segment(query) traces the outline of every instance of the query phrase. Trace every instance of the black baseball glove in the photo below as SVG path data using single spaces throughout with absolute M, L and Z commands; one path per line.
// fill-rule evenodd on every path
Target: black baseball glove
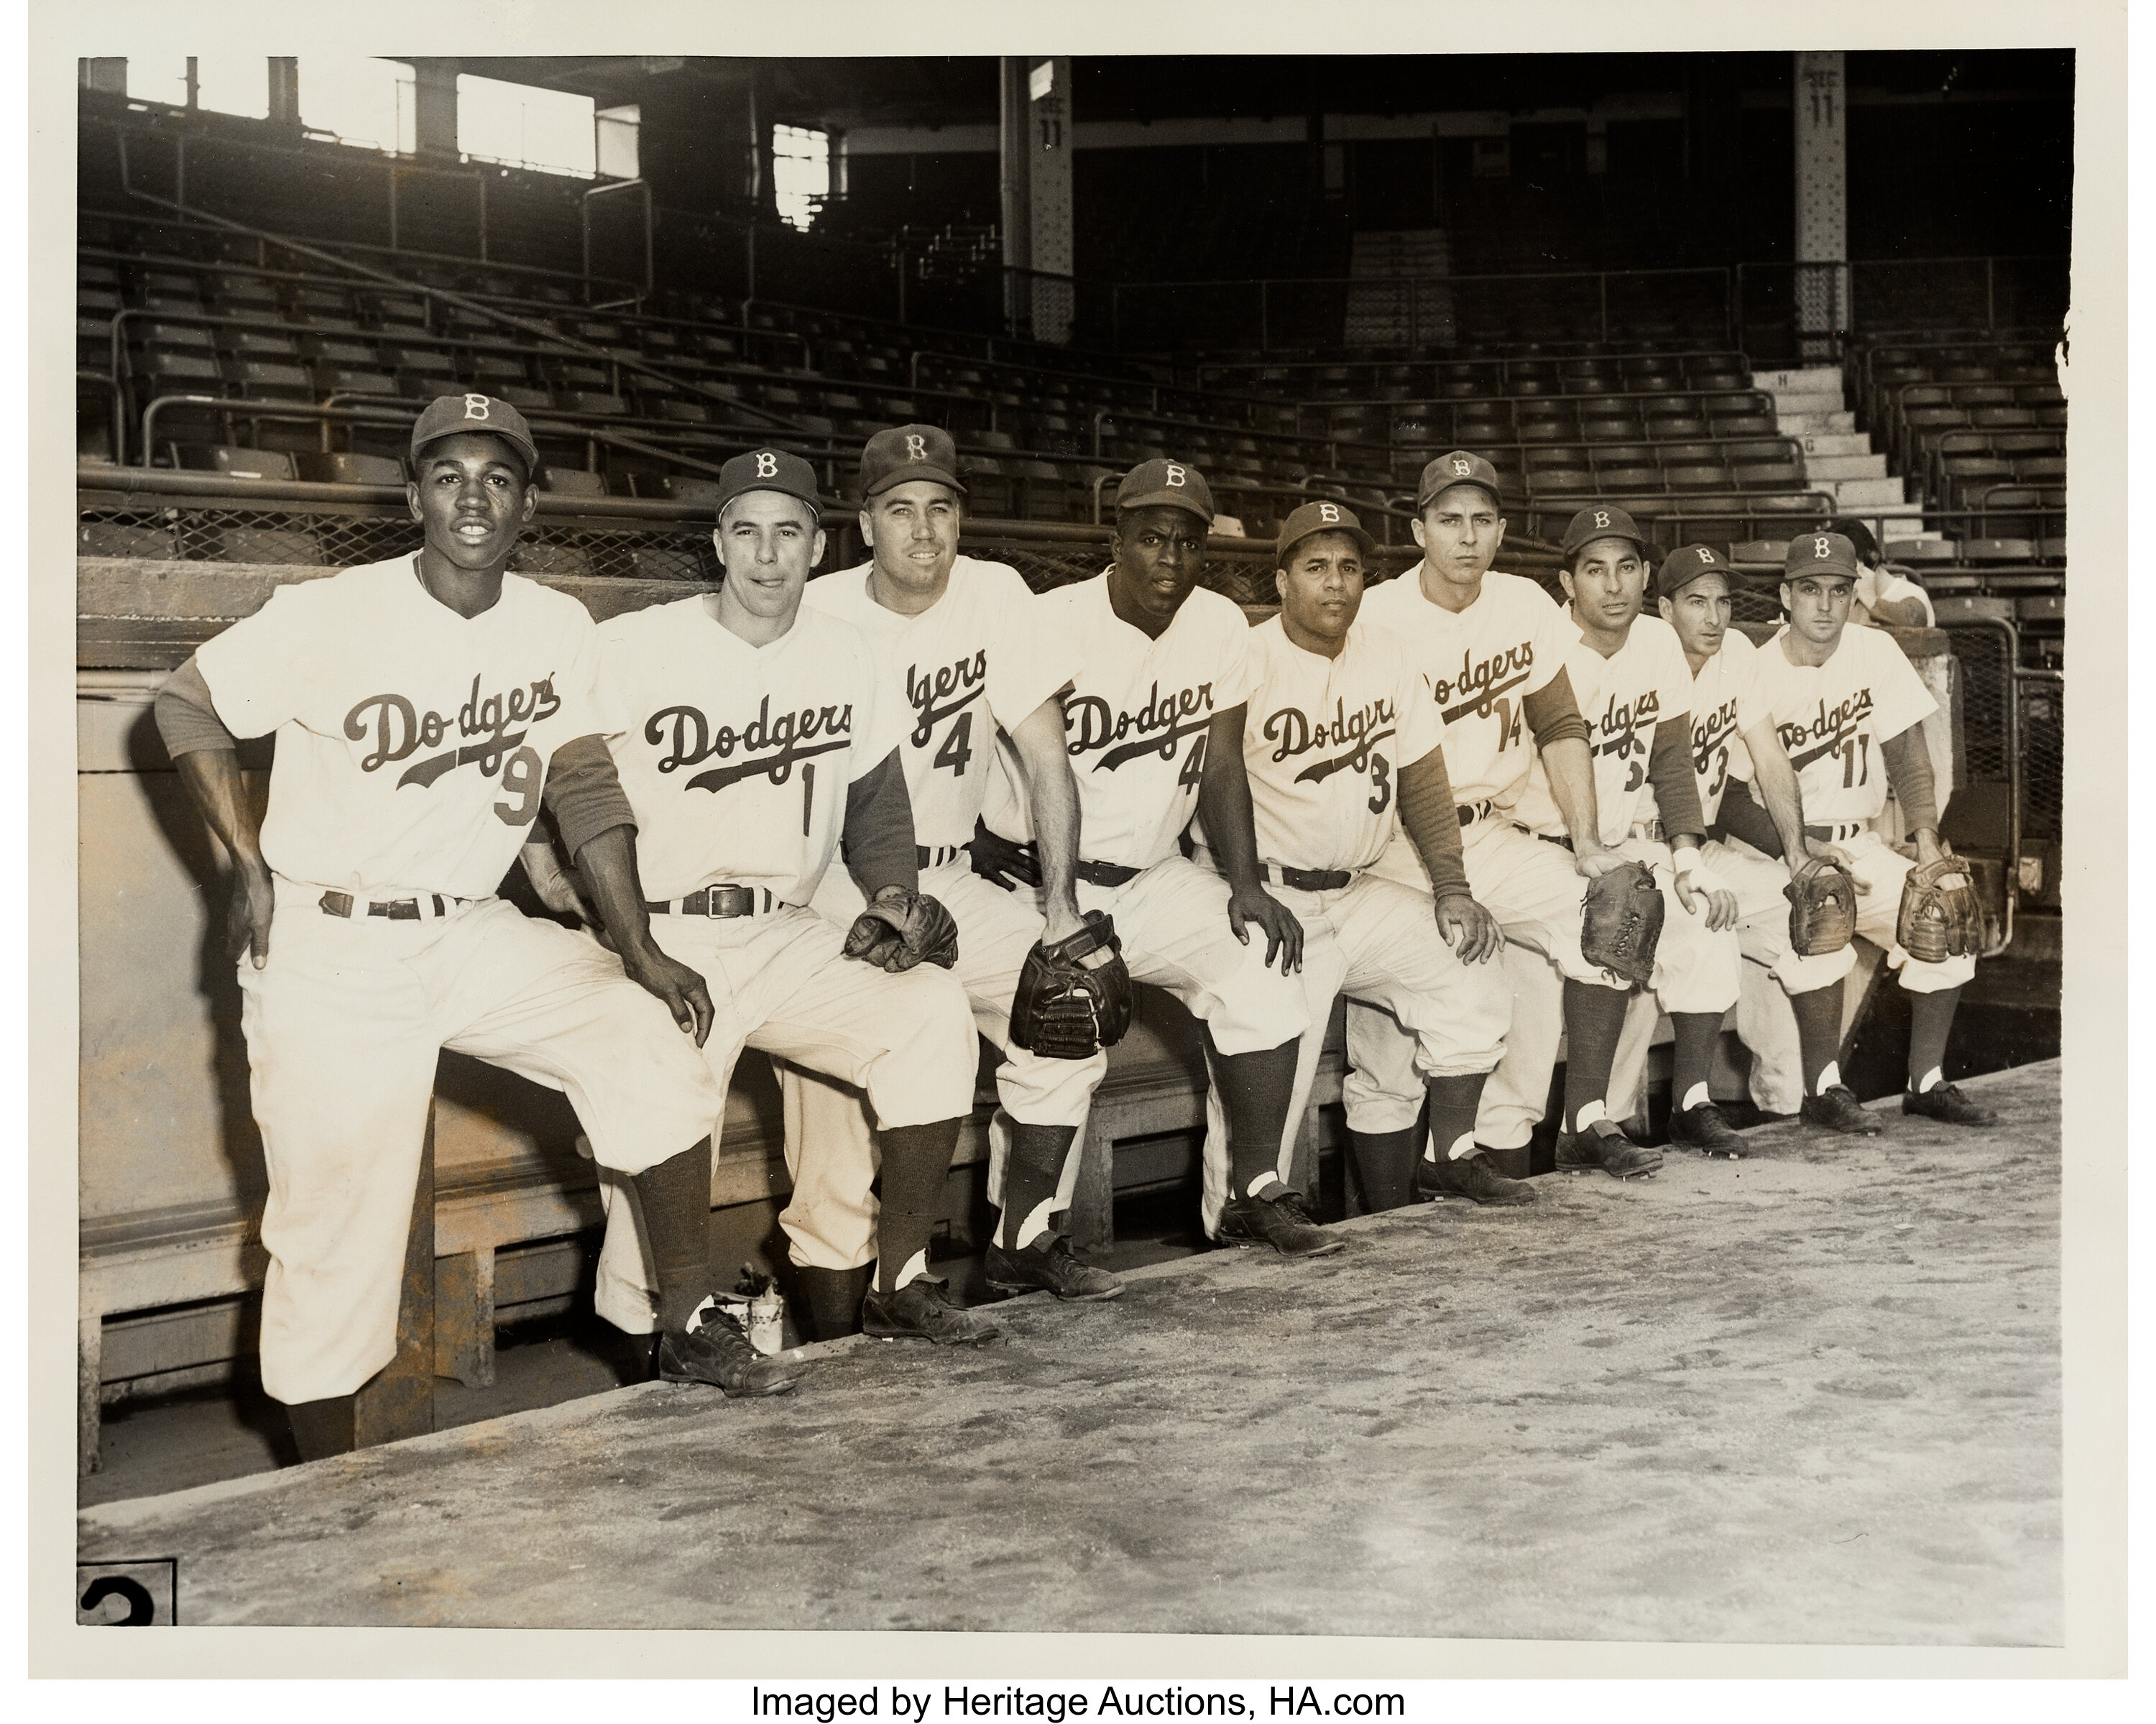
M 948 911 L 936 898 L 893 884 L 881 888 L 852 925 L 844 945 L 844 956 L 867 962 L 892 973 L 902 972 L 926 961 L 948 968 L 954 965 L 957 953 L 957 927 Z
M 1815 857 L 1798 866 L 1784 893 L 1790 903 L 1789 931 L 1792 948 L 1800 957 L 1826 957 L 1847 947 L 1855 936 L 1856 916 L 1855 880 L 1847 869 L 1832 859 Z
M 1080 1060 L 1117 1043 L 1127 1030 L 1132 1012 L 1132 983 L 1110 916 L 1102 911 L 1086 911 L 1085 929 L 1054 943 L 1037 942 L 1028 954 L 1015 989 L 1010 1022 L 1010 1039 L 1014 1045 L 1044 1057 Z M 1091 967 L 1081 961 L 1104 948 L 1109 955 L 1105 962 Z
M 1581 950 L 1587 961 L 1643 988 L 1649 984 L 1666 911 L 1663 896 L 1649 866 L 1630 861 L 1592 879 L 1582 901 Z

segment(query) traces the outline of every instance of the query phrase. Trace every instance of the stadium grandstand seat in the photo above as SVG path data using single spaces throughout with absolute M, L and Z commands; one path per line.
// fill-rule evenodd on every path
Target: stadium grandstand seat
M 395 459 L 346 452 L 296 452 L 291 458 L 298 477 L 311 482 L 347 485 L 402 485 L 406 482 L 404 463 Z
M 605 479 L 597 472 L 570 467 L 557 465 L 549 463 L 543 475 L 542 489 L 554 495 L 583 496 L 603 496 L 608 494 Z
M 232 445 L 172 444 L 167 445 L 172 467 L 219 473 L 242 479 L 290 480 L 295 476 L 290 455 L 285 453 Z

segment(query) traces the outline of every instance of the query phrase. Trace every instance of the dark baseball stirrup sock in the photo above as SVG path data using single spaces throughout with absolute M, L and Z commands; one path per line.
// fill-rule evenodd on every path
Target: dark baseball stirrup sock
M 1920 1094 L 1943 1079 L 1943 1061 L 1962 988 L 1957 988 L 1939 992 L 1909 994 L 1911 1024 L 1907 1076 L 1908 1091 Z
M 1434 1160 L 1460 1159 L 1475 1154 L 1473 1131 L 1487 1073 L 1431 1078 L 1425 1082 L 1429 1102 L 1427 1144 L 1424 1150 L 1424 1156 Z
M 794 1265 L 796 1282 L 808 1303 L 815 1337 L 819 1341 L 833 1341 L 861 1331 L 861 1304 L 874 1267 L 865 1265 L 855 1268 L 834 1269 L 806 1265 Z
M 1673 1111 L 1680 1114 L 1691 1106 L 1711 1101 L 1707 1085 L 1712 1058 L 1724 1016 L 1722 1013 L 1671 1013 L 1674 1037 L 1671 1092 Z
M 1045 1233 L 1066 1159 L 1077 1137 L 1077 1127 L 1012 1122 L 1009 1152 L 1004 1173 L 1004 1206 L 996 1231 L 995 1242 L 1007 1251 L 1022 1249 Z
M 348 1394 L 288 1404 L 286 1409 L 293 1439 L 302 1462 L 351 1452 L 356 1448 L 356 1396 Z
M 1573 1133 L 1581 1129 L 1580 1111 L 1591 1106 L 1594 1118 L 1605 1117 L 1609 1080 L 1630 997 L 1629 992 L 1567 978 L 1563 985 L 1563 1010 L 1567 1043 L 1566 1072 L 1563 1088 L 1563 1131 Z
M 690 1148 L 632 1177 L 639 1202 L 657 1285 L 658 1321 L 661 1331 L 683 1331 L 697 1309 L 715 1288 L 711 1267 L 711 1142 L 708 1137 Z
M 955 1118 L 921 1125 L 880 1128 L 879 1134 L 881 1159 L 876 1287 L 884 1293 L 896 1291 L 917 1258 L 925 1270 L 927 1249 L 937 1219 L 957 1139 L 959 1121 Z
M 1799 1033 L 1804 1095 L 1814 1098 L 1840 1081 L 1838 1054 L 1845 988 L 1839 979 L 1825 987 L 1789 996 Z
M 1348 1132 L 1349 1145 L 1363 1195 L 1372 1213 L 1401 1208 L 1411 1201 L 1416 1149 L 1422 1135 L 1414 1126 L 1397 1131 L 1381 1133 Z
M 1227 1116 L 1233 1200 L 1258 1193 L 1274 1196 L 1284 1190 L 1278 1179 L 1280 1148 L 1292 1095 L 1299 1039 L 1291 1039 L 1274 1049 L 1229 1055 L 1214 1052 L 1214 1065 Z M 1276 1189 L 1269 1194 L 1263 1190 L 1269 1181 Z

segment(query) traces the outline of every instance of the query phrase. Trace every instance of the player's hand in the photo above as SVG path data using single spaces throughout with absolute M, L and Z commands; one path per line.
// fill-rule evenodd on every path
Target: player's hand
M 1825 841 L 1807 837 L 1804 841 L 1807 852 L 1813 858 L 1834 862 L 1850 873 L 1858 895 L 1868 894 L 1871 889 L 1870 884 L 1857 872 L 1853 854 L 1840 847 Z
M 1686 914 L 1694 917 L 1703 916 L 1709 931 L 1722 931 L 1735 926 L 1738 919 L 1738 904 L 1734 892 L 1700 859 L 1697 847 L 1684 847 L 1676 851 L 1672 875 L 1674 890 Z
M 1494 916 L 1467 893 L 1449 893 L 1435 900 L 1435 915 L 1440 936 L 1463 962 L 1481 962 L 1496 957 L 1503 944 L 1503 936 Z
M 265 863 L 258 856 L 249 860 L 238 860 L 234 870 L 226 940 L 228 957 L 235 963 L 251 949 L 253 967 L 259 971 L 266 965 L 275 902 L 274 881 Z
M 1617 851 L 1596 842 L 1584 847 L 1575 844 L 1574 861 L 1576 872 L 1584 878 L 1591 880 L 1617 868 L 1626 865 L 1627 859 Z
M 550 843 L 536 843 L 523 846 L 519 857 L 536 896 L 546 908 L 558 915 L 573 916 L 586 925 L 597 926 L 600 920 L 574 868 L 563 868 Z
M 620 953 L 626 974 L 665 1004 L 680 1029 L 692 1034 L 698 1048 L 704 1046 L 714 1018 L 714 1007 L 704 977 L 696 970 L 673 959 L 651 942 Z
M 1250 925 L 1260 927 L 1266 936 L 1265 964 L 1270 968 L 1277 952 L 1280 967 L 1284 975 L 1301 969 L 1304 931 L 1294 913 L 1258 886 L 1253 885 L 1232 890 L 1228 906 L 1229 925 L 1240 943 L 1250 944 Z
M 968 846 L 973 872 L 1007 890 L 1036 889 L 1041 885 L 1041 877 L 1036 849 L 1033 843 L 1017 843 L 990 831 L 978 819 L 974 836 Z
M 1912 834 L 1916 861 L 1919 866 L 1928 865 L 1953 853 L 1932 829 L 1920 829 Z

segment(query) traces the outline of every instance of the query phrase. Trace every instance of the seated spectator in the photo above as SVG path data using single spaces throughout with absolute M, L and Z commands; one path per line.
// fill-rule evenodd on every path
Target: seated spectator
M 1874 533 L 1861 521 L 1842 516 L 1830 522 L 1825 531 L 1851 540 L 1864 570 L 1857 583 L 1851 620 L 1871 624 L 1914 628 L 1935 626 L 1935 613 L 1928 596 L 1908 570 L 1886 562 Z

